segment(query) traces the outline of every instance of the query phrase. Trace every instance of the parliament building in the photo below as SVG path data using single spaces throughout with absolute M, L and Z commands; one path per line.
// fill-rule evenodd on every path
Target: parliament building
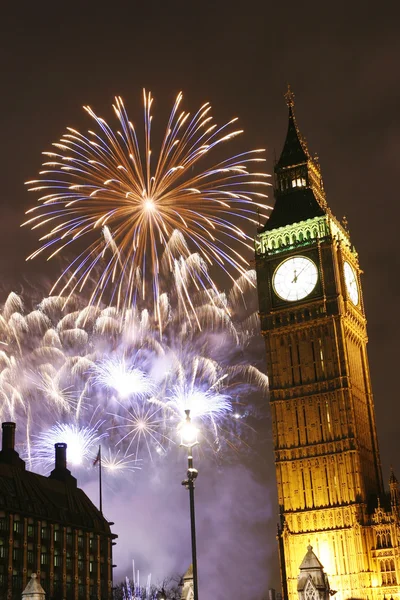
M 28 599 L 32 586 L 46 593 L 46 600 L 112 600 L 112 547 L 117 536 L 111 533 L 110 524 L 81 489 L 77 488 L 77 480 L 66 467 L 66 443 L 55 444 L 55 467 L 48 478 L 25 470 L 25 463 L 19 456 L 14 446 L 15 434 L 15 423 L 2 423 L 2 449 L 0 453 L 0 600 L 21 600 L 22 590 Z
M 375 600 L 400 599 L 400 498 L 398 482 L 392 471 L 389 481 L 389 493 L 384 489 L 379 452 L 367 351 L 367 333 L 358 255 L 351 241 L 346 220 L 340 221 L 335 218 L 327 202 L 318 159 L 311 155 L 297 125 L 294 112 L 294 96 L 289 90 L 286 96 L 289 112 L 288 131 L 281 155 L 275 166 L 275 206 L 265 226 L 259 229 L 255 244 L 261 328 L 265 341 L 269 382 L 280 521 L 278 533 L 282 587 L 285 600 L 296 600 L 299 596 L 311 600 L 335 595 L 335 600 L 354 598 Z

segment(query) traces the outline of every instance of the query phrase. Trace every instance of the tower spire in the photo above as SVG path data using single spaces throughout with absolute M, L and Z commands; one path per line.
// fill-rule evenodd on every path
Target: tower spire
M 293 91 L 291 89 L 290 84 L 288 84 L 288 88 L 285 94 L 284 95 L 287 104 L 289 108 L 292 107 L 294 107 L 294 101 L 295 95 Z
M 288 127 L 286 137 L 281 154 L 274 168 L 275 176 L 275 195 L 276 201 L 274 209 L 264 228 L 265 231 L 310 219 L 328 213 L 329 209 L 326 202 L 319 162 L 311 156 L 304 138 L 301 134 L 295 118 L 294 105 L 294 94 L 289 84 L 288 89 L 284 95 L 288 109 Z
M 288 126 L 287 133 L 283 149 L 275 169 L 280 168 L 284 168 L 305 163 L 311 158 L 305 141 L 301 134 L 296 121 L 294 109 L 295 102 L 294 101 L 295 96 L 289 84 L 288 88 L 284 96 L 289 110 L 288 121 Z

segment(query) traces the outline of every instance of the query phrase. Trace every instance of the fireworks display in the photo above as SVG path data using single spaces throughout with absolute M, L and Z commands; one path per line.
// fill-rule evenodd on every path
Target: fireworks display
M 62 437 L 70 440 L 70 462 L 79 465 L 90 459 L 100 438 L 115 472 L 130 457 L 139 462 L 144 450 L 149 457 L 165 454 L 174 442 L 174 432 L 189 408 L 193 419 L 201 422 L 203 434 L 212 450 L 219 451 L 225 442 L 236 448 L 241 414 L 236 405 L 243 385 L 266 388 L 266 378 L 252 366 L 240 364 L 237 352 L 251 328 L 236 320 L 236 307 L 242 302 L 247 289 L 254 285 L 254 276 L 239 246 L 247 246 L 250 238 L 239 226 L 244 220 L 254 223 L 258 202 L 265 198 L 266 174 L 250 171 L 249 166 L 264 160 L 257 151 L 244 152 L 211 164 L 207 157 L 216 153 L 215 149 L 242 132 L 233 128 L 236 118 L 221 127 L 213 124 L 208 102 L 192 117 L 180 109 L 182 94 L 177 96 L 157 158 L 151 156 L 152 95 L 144 93 L 144 142 L 142 147 L 119 96 L 113 105 L 121 129 L 116 131 L 86 106 L 98 129 L 84 135 L 70 128 L 51 152 L 45 152 L 46 162 L 38 180 L 29 182 L 31 191 L 42 193 L 26 224 L 43 230 L 42 245 L 30 258 L 46 250 L 50 258 L 62 251 L 73 258 L 54 286 L 59 295 L 44 299 L 35 310 L 25 313 L 21 298 L 12 293 L 5 303 L 1 322 L 0 387 L 3 415 L 25 423 L 26 457 L 47 466 L 52 444 Z M 228 296 L 219 292 L 209 272 L 214 263 L 230 274 L 233 289 Z M 36 410 L 44 401 L 47 410 Z
M 101 301 L 121 309 L 132 308 L 141 298 L 158 319 L 163 309 L 161 273 L 163 269 L 171 276 L 180 276 L 180 292 L 188 307 L 194 310 L 188 288 L 191 282 L 200 290 L 217 293 L 217 289 L 209 273 L 209 266 L 216 265 L 232 277 L 232 272 L 246 277 L 249 266 L 243 247 L 252 248 L 252 237 L 241 227 L 246 221 L 257 227 L 256 210 L 265 208 L 266 175 L 249 168 L 264 161 L 257 150 L 242 153 L 214 162 L 221 153 L 220 146 L 243 132 L 234 128 L 236 118 L 220 127 L 214 124 L 210 113 L 211 107 L 207 102 L 193 116 L 181 110 L 182 93 L 176 98 L 158 154 L 152 152 L 152 95 L 144 91 L 144 143 L 140 145 L 137 130 L 129 119 L 121 98 L 117 97 L 113 106 L 119 129 L 115 131 L 89 107 L 84 107 L 96 126 L 96 131 L 89 130 L 87 136 L 69 127 L 52 152 L 44 152 L 46 158 L 39 178 L 28 182 L 29 190 L 40 194 L 38 205 L 28 211 L 29 217 L 25 224 L 41 231 L 41 246 L 28 258 L 33 258 L 43 252 L 51 258 L 60 253 L 67 255 L 72 252 L 73 258 L 53 287 L 53 291 L 67 298 L 86 287 L 90 288 L 90 304 L 99 305 Z
M 168 291 L 161 294 L 163 335 L 160 340 L 158 318 L 148 310 L 135 308 L 122 312 L 113 307 L 103 308 L 85 305 L 78 298 L 50 297 L 41 301 L 34 311 L 25 311 L 21 297 L 11 292 L 4 306 L 0 318 L 0 387 L 2 420 L 16 420 L 25 437 L 22 453 L 35 469 L 52 470 L 55 442 L 67 442 L 68 462 L 79 469 L 92 464 L 100 442 L 104 449 L 104 466 L 115 474 L 140 468 L 145 460 L 164 457 L 177 442 L 177 427 L 184 417 L 186 409 L 190 409 L 193 420 L 199 424 L 206 447 L 217 453 L 225 446 L 240 449 L 243 420 L 238 418 L 251 410 L 246 394 L 256 389 L 266 390 L 267 380 L 263 374 L 243 360 L 244 349 L 257 325 L 256 317 L 240 318 L 243 297 L 234 287 L 230 295 L 214 293 L 211 301 L 211 290 L 191 292 L 191 301 L 197 312 L 187 314 L 180 293 L 180 274 L 184 266 L 181 261 Z M 247 272 L 245 281 L 251 296 L 254 273 Z
M 41 233 L 39 248 L 29 256 L 59 257 L 66 265 L 46 298 L 32 298 L 26 306 L 24 297 L 10 292 L 0 312 L 0 419 L 17 422 L 17 449 L 31 471 L 47 474 L 54 468 L 54 444 L 67 443 L 67 462 L 71 472 L 96 500 L 99 480 L 104 486 L 106 500 L 122 516 L 127 506 L 142 510 L 141 493 L 150 512 L 153 498 L 162 492 L 171 517 L 178 501 L 165 484 L 166 471 L 173 471 L 183 423 L 188 409 L 201 443 L 196 448 L 202 460 L 233 462 L 251 448 L 256 420 L 268 386 L 267 377 L 258 369 L 260 352 L 253 352 L 259 329 L 255 274 L 249 263 L 253 250 L 252 236 L 265 208 L 267 175 L 257 169 L 264 160 L 259 149 L 226 155 L 224 150 L 237 144 L 231 141 L 241 133 L 234 119 L 220 127 L 213 123 L 208 102 L 192 116 L 181 110 L 182 93 L 177 98 L 159 146 L 152 133 L 152 95 L 144 93 L 144 139 L 129 119 L 121 98 L 115 98 L 116 130 L 86 106 L 95 128 L 84 134 L 70 127 L 46 158 L 38 179 L 28 182 L 29 190 L 39 196 L 25 223 Z M 157 598 L 157 589 L 148 582 L 145 587 L 126 581 L 125 598 Z M 129 544 L 147 536 L 128 531 Z M 222 277 L 229 291 L 221 292 L 215 281 Z M 152 154 L 152 144 L 159 149 Z

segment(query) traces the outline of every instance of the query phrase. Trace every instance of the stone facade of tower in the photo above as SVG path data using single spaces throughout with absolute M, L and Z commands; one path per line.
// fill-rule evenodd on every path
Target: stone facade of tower
M 292 600 L 297 598 L 297 577 L 307 546 L 311 544 L 340 600 L 351 597 L 377 599 L 400 597 L 400 559 L 399 498 L 397 481 L 391 476 L 390 497 L 385 494 L 382 480 L 367 352 L 367 334 L 358 256 L 351 242 L 346 222 L 338 222 L 327 204 L 318 160 L 312 158 L 296 124 L 292 94 L 288 93 L 289 123 L 286 141 L 280 158 L 275 168 L 275 206 L 270 218 L 257 235 L 255 243 L 261 329 L 265 339 L 273 429 L 277 483 L 281 520 L 278 538 L 284 596 Z

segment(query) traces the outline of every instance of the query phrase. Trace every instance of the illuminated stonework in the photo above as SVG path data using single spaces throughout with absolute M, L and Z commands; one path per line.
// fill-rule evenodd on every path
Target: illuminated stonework
M 400 505 L 397 479 L 391 477 L 389 498 L 383 488 L 367 353 L 367 334 L 358 257 L 346 228 L 337 221 L 327 206 L 320 171 L 310 173 L 310 154 L 298 131 L 291 102 L 289 106 L 289 127 L 284 149 L 275 169 L 277 183 L 275 207 L 270 219 L 256 237 L 255 244 L 261 328 L 265 339 L 275 453 L 276 473 L 281 520 L 278 537 L 284 597 L 297 600 L 299 568 L 309 545 L 323 566 L 336 600 L 351 598 L 400 599 Z M 297 301 L 285 301 L 274 292 L 273 275 L 285 260 L 297 256 L 309 258 L 318 267 L 318 283 L 307 296 Z M 289 173 L 296 173 L 296 186 L 286 187 L 281 180 Z M 355 281 L 350 285 L 344 273 L 350 268 Z M 297 185 L 297 173 L 306 181 L 306 185 Z M 304 599 L 314 593 L 304 587 Z M 357 285 L 357 303 L 352 288 Z M 317 174 L 319 178 L 318 191 L 314 180 Z
M 332 215 L 324 215 L 320 217 L 316 217 L 300 222 L 277 228 L 271 231 L 263 231 L 258 234 L 255 239 L 255 244 L 256 254 L 261 254 L 274 252 L 280 252 L 284 249 L 295 248 L 301 246 L 306 246 L 313 243 L 317 240 L 321 240 L 329 236 L 334 239 L 341 242 L 349 248 L 351 247 L 349 235 L 342 227 Z

